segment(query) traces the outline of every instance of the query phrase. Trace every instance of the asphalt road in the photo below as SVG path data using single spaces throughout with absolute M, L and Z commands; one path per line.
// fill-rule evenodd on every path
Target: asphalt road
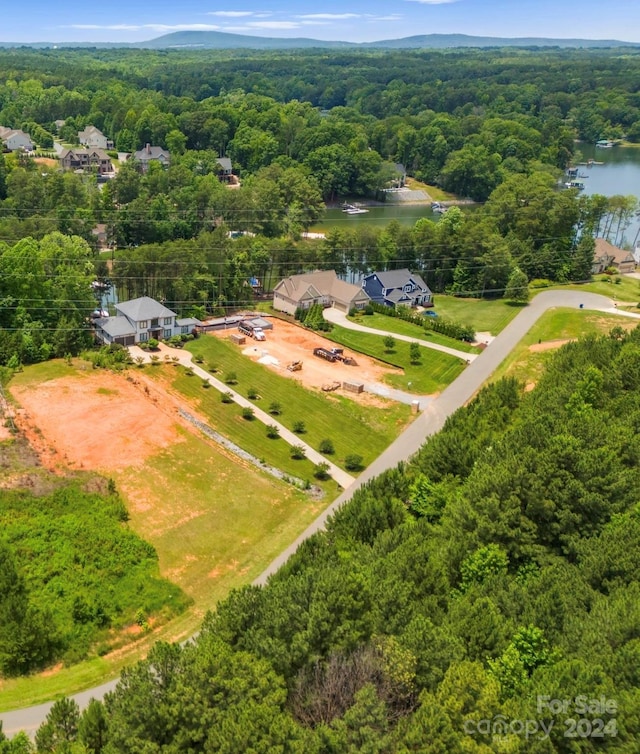
M 454 382 L 450 384 L 382 454 L 285 550 L 278 556 L 253 583 L 263 585 L 297 549 L 303 541 L 324 528 L 327 520 L 339 507 L 349 500 L 357 489 L 366 482 L 414 455 L 428 437 L 440 430 L 449 416 L 471 399 L 546 310 L 557 307 L 583 308 L 623 314 L 613 307 L 611 300 L 603 296 L 575 291 L 547 291 L 537 295 L 466 369 Z M 22 730 L 32 735 L 46 717 L 53 703 L 44 704 L 0 714 L 5 734 L 10 736 Z M 99 699 L 116 685 L 118 679 L 72 696 L 81 708 L 85 707 L 91 698 Z

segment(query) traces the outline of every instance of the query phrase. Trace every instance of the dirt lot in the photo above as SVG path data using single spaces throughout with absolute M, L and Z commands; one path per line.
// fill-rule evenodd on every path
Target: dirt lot
M 248 337 L 244 346 L 237 346 L 249 357 L 257 361 L 266 355 L 277 359 L 278 364 L 267 364 L 280 374 L 296 379 L 307 387 L 320 388 L 325 384 L 335 381 L 346 381 L 361 382 L 365 384 L 382 383 L 384 374 L 395 373 L 401 371 L 390 367 L 386 367 L 367 356 L 360 354 L 352 354 L 345 349 L 345 355 L 353 355 L 359 366 L 347 366 L 340 362 L 332 363 L 313 355 L 313 349 L 317 347 L 333 348 L 337 345 L 318 334 L 281 320 L 274 320 L 274 330 L 266 332 L 266 342 L 257 342 Z M 290 362 L 301 360 L 303 364 L 301 371 L 291 372 L 285 369 Z M 213 332 L 216 337 L 228 338 L 234 330 Z
M 53 469 L 61 465 L 103 471 L 115 470 L 138 465 L 156 451 L 180 440 L 176 420 L 120 375 L 100 373 L 55 379 L 30 387 L 13 386 L 11 391 L 22 407 L 17 411 L 16 422 L 40 454 L 43 464 Z

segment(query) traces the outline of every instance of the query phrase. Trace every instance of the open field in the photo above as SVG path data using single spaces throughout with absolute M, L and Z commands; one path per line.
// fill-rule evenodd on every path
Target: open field
M 266 410 L 272 402 L 278 402 L 283 409 L 277 420 L 291 430 L 296 421 L 304 421 L 306 426 L 305 441 L 316 448 L 323 439 L 332 439 L 336 452 L 331 461 L 342 466 L 346 456 L 353 453 L 361 454 L 365 466 L 395 439 L 410 419 L 410 410 L 408 406 L 387 401 L 367 395 L 348 397 L 337 392 L 326 394 L 317 389 L 305 388 L 301 382 L 304 377 L 313 374 L 314 384 L 318 385 L 335 380 L 347 379 L 363 381 L 363 371 L 374 367 L 382 373 L 393 370 L 384 366 L 350 367 L 325 361 L 314 356 L 309 349 L 305 349 L 302 371 L 292 373 L 285 368 L 288 359 L 281 361 L 278 367 L 255 363 L 254 358 L 259 357 L 264 349 L 274 356 L 279 352 L 277 346 L 278 331 L 282 332 L 289 328 L 299 332 L 296 337 L 313 338 L 314 344 L 333 344 L 320 337 L 301 328 L 278 321 L 275 325 L 276 331 L 267 333 L 267 342 L 257 343 L 249 338 L 244 346 L 233 345 L 222 332 L 217 336 L 207 335 L 189 343 L 187 347 L 194 355 L 204 357 L 202 367 L 209 370 L 213 364 L 218 371 L 215 376 L 223 380 L 231 371 L 236 374 L 238 381 L 232 388 L 246 398 L 250 389 L 255 389 L 261 398 L 257 405 Z M 296 352 L 284 346 L 292 361 L 296 359 Z M 356 354 L 358 364 L 370 361 Z
M 569 341 L 586 335 L 607 333 L 614 327 L 619 326 L 629 331 L 638 325 L 638 321 L 613 314 L 562 308 L 545 312 L 531 330 L 492 376 L 491 381 L 495 381 L 505 376 L 514 376 L 532 388 L 542 374 L 551 352 Z
M 384 378 L 386 383 L 398 389 L 419 395 L 426 395 L 439 393 L 458 376 L 465 366 L 462 360 L 444 353 L 421 347 L 421 364 L 411 364 L 409 356 L 410 343 L 398 341 L 393 351 L 389 352 L 385 349 L 383 336 L 345 329 L 339 326 L 334 326 L 329 336 L 333 341 L 353 350 L 357 349 L 374 358 L 382 359 L 394 364 L 404 371 L 402 373 L 394 372 L 388 373 Z
M 476 332 L 489 332 L 493 335 L 497 334 L 520 312 L 521 306 L 511 304 L 501 299 L 482 299 L 464 298 L 437 294 L 434 298 L 435 304 L 435 311 L 440 315 L 457 321 L 465 325 L 473 327 Z
M 371 315 L 360 315 L 348 318 L 352 321 L 357 322 L 363 326 L 408 336 L 445 346 L 468 353 L 479 353 L 480 349 L 466 342 L 451 338 L 431 330 L 426 330 L 418 325 L 400 319 L 375 312 Z M 425 316 L 425 320 L 430 319 Z
M 191 414 L 198 416 L 213 429 L 231 440 L 240 447 L 265 463 L 278 469 L 293 477 L 307 481 L 321 488 L 325 494 L 327 503 L 337 495 L 340 489 L 333 480 L 319 481 L 313 477 L 314 465 L 309 459 L 291 459 L 291 446 L 282 438 L 267 438 L 266 428 L 261 421 L 243 419 L 241 407 L 237 403 L 222 404 L 220 392 L 212 387 L 205 388 L 200 378 L 190 374 L 184 367 L 163 365 L 159 367 L 147 367 L 142 374 L 138 371 L 135 378 L 149 377 L 153 388 L 165 396 L 178 396 L 178 403 L 184 405 L 186 399 L 196 410 L 190 410 Z M 306 432 L 300 435 L 301 440 L 306 440 Z M 262 401 L 258 400 L 255 405 L 261 406 Z
M 436 186 L 427 184 L 419 181 L 413 178 L 407 177 L 406 182 L 406 186 L 411 190 L 422 190 L 434 201 L 453 201 L 458 199 L 459 197 L 443 190 Z
M 139 637 L 131 636 L 132 642 L 106 655 L 66 668 L 60 667 L 29 678 L 0 681 L 0 708 L 6 709 L 33 704 L 59 693 L 68 693 L 103 682 L 144 654 L 155 640 L 183 640 L 197 629 L 205 612 L 233 588 L 248 582 L 309 524 L 330 499 L 317 500 L 246 465 L 201 436 L 178 418 L 173 405 L 165 404 L 117 374 L 67 366 L 60 360 L 27 368 L 10 384 L 10 392 L 22 404 L 17 423 L 36 444 L 46 464 L 60 473 L 69 468 L 95 470 L 114 479 L 129 508 L 132 528 L 157 548 L 161 574 L 180 586 L 194 601 L 194 607 L 161 628 Z

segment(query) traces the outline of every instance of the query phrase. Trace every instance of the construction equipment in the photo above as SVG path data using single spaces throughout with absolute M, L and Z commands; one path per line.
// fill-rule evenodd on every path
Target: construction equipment
M 265 341 L 266 337 L 262 327 L 256 326 L 252 322 L 248 321 L 241 321 L 238 325 L 238 330 L 242 333 L 248 336 L 253 338 L 258 341 Z
M 291 363 L 287 365 L 287 370 L 292 372 L 299 371 L 303 368 L 302 367 L 303 362 L 300 360 Z
M 333 351 L 336 349 L 327 349 L 322 347 L 318 347 L 313 350 L 313 354 L 330 362 L 335 362 L 339 360 L 339 356 Z
M 336 390 L 340 388 L 342 384 L 338 381 L 333 381 L 335 382 L 327 383 L 323 384 L 321 389 L 325 392 L 331 392 Z

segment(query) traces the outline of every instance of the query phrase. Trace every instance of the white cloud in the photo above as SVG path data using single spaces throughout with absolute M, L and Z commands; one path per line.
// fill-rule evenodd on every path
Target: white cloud
M 157 24 L 130 25 L 124 24 L 101 25 L 93 24 L 73 24 L 59 28 L 70 28 L 82 30 L 123 30 L 136 31 L 146 29 L 157 31 L 163 31 L 198 30 L 207 31 L 220 30 L 220 25 L 204 24 L 194 24 L 177 24 L 173 25 Z
M 395 21 L 399 21 L 404 17 L 398 14 L 394 14 L 387 16 L 371 16 L 367 19 L 371 21 L 377 22 L 384 21 L 382 22 Z
M 458 0 L 404 0 L 410 2 L 417 2 L 421 4 L 435 5 L 444 4 L 448 4 L 460 1 Z
M 254 22 L 249 22 L 245 25 L 250 28 L 273 29 L 279 29 L 286 30 L 299 28 L 302 25 L 298 22 L 290 21 L 256 21 Z
M 309 14 L 299 15 L 295 18 L 314 20 L 343 20 L 347 19 L 360 18 L 361 16 L 360 14 L 350 13 L 336 14 L 328 13 L 319 13 L 315 14 Z
M 215 11 L 206 13 L 206 15 L 217 16 L 222 17 L 237 18 L 251 16 L 255 14 L 251 11 Z

